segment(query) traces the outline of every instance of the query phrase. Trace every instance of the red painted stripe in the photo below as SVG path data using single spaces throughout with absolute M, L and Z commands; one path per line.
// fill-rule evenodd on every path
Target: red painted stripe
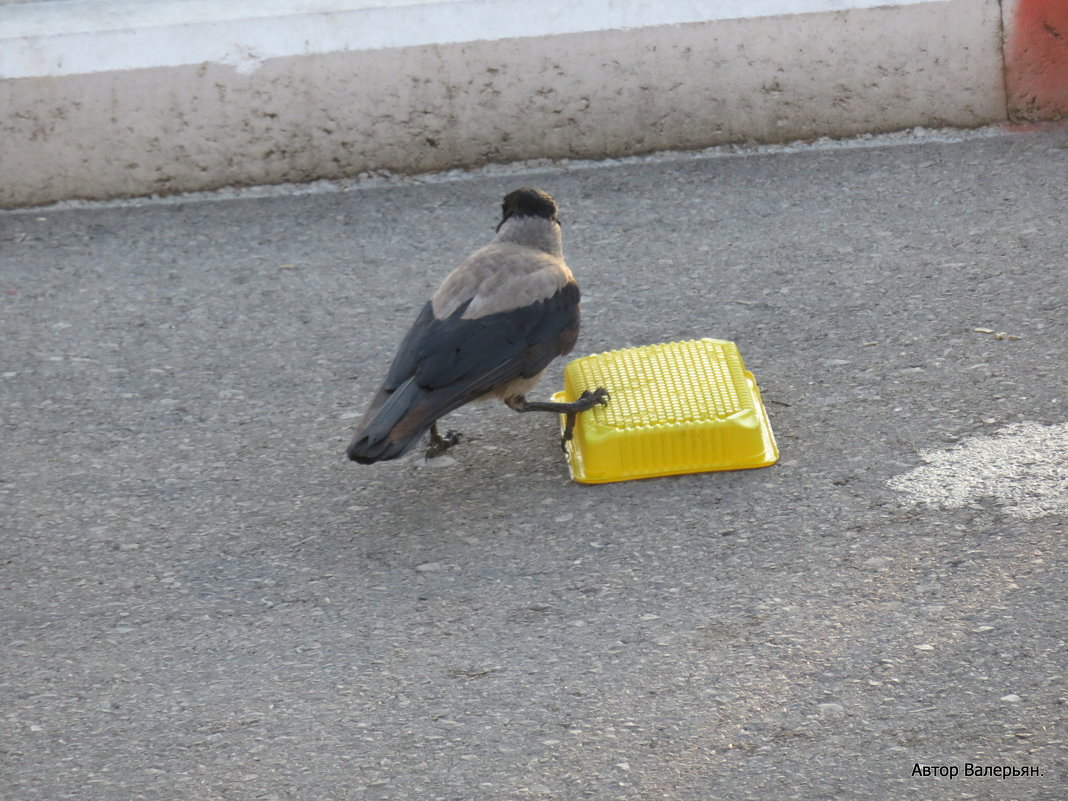
M 1017 0 L 1014 10 L 1006 21 L 1005 68 L 1007 100 L 1010 119 L 1051 120 L 1068 115 L 1068 0 Z

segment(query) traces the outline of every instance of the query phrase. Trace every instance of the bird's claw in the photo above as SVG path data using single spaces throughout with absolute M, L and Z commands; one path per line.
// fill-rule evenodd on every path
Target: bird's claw
M 567 443 L 573 439 L 575 422 L 578 413 L 588 410 L 598 405 L 607 405 L 610 396 L 607 390 L 601 386 L 592 391 L 586 389 L 572 405 L 572 411 L 566 414 L 566 423 L 562 437 L 561 446 L 565 453 L 567 452 Z
M 460 433 L 452 430 L 441 436 L 435 429 L 432 433 L 426 452 L 426 459 L 432 459 L 444 454 L 447 450 L 460 442 L 462 437 Z
M 577 400 L 582 406 L 583 411 L 598 405 L 607 405 L 610 396 L 608 391 L 603 387 L 599 387 L 594 390 L 584 390 Z

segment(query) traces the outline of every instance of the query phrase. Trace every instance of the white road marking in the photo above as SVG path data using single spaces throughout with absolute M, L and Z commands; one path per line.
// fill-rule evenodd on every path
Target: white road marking
M 984 498 L 995 498 L 1007 514 L 1030 521 L 1047 515 L 1068 513 L 1068 424 L 1048 425 L 1026 422 L 1007 426 L 993 434 L 969 437 L 953 448 L 941 451 L 925 451 L 920 454 L 926 464 L 889 480 L 889 487 L 908 496 L 916 503 L 926 503 L 948 508 L 961 508 Z

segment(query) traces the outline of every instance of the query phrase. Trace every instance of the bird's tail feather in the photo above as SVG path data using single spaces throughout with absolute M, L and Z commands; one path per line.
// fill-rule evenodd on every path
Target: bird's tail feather
M 385 397 L 380 405 L 373 407 L 358 428 L 353 440 L 347 450 L 348 459 L 365 464 L 401 457 L 428 430 L 435 418 L 427 419 L 424 425 L 397 426 L 427 394 L 412 378 Z
M 436 420 L 497 386 L 514 367 L 506 361 L 480 375 L 477 380 L 458 382 L 446 387 L 430 389 L 420 386 L 414 378 L 410 378 L 391 393 L 379 392 L 359 427 L 346 453 L 351 460 L 365 464 L 397 458 L 404 455 L 429 429 Z

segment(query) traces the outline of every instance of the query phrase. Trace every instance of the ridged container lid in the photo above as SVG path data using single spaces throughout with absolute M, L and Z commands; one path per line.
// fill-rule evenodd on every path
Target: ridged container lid
M 601 483 L 676 474 L 761 467 L 777 462 L 778 452 L 757 384 L 745 367 L 736 344 L 724 340 L 702 339 L 610 351 L 573 360 L 565 368 L 565 391 L 554 396 L 555 401 L 572 401 L 584 391 L 604 387 L 611 395 L 607 406 L 598 406 L 577 416 L 573 438 L 566 448 L 572 479 L 584 483 Z

